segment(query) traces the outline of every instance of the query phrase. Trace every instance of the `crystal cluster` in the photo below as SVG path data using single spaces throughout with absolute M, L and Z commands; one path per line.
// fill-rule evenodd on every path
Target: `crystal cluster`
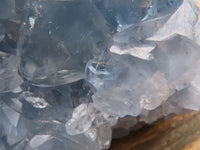
M 112 138 L 117 138 L 127 135 L 130 129 L 141 122 L 150 123 L 172 114 L 179 114 L 186 110 L 200 110 L 200 103 L 199 99 L 200 93 L 200 16 L 200 0 L 194 0 L 66 0 L 0 0 L 0 150 L 93 150 L 108 149 Z

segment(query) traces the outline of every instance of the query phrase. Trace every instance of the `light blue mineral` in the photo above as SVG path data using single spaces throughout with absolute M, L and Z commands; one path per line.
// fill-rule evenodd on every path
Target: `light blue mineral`
M 182 2 L 182 0 L 99 0 L 91 0 L 97 7 L 107 20 L 108 24 L 114 28 L 114 29 L 123 30 L 126 28 L 138 23 L 144 20 L 150 19 L 164 15 L 170 14 L 174 12 Z
M 80 0 L 74 0 L 72 1 L 30 1 L 29 6 L 24 24 L 24 28 L 22 28 L 21 38 L 18 47 L 20 51 L 21 58 L 20 71 L 23 77 L 30 81 L 34 84 L 40 86 L 55 86 L 73 82 L 83 78 L 85 66 L 88 61 L 98 56 L 101 52 L 105 50 L 107 45 L 107 41 L 109 38 L 110 29 L 106 26 L 106 22 L 97 9 L 89 0 L 84 1 Z

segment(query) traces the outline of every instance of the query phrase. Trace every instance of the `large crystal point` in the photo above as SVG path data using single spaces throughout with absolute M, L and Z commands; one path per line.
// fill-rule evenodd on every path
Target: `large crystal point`
M 195 5 L 194 7 L 194 0 L 184 0 L 182 4 L 178 9 L 169 19 L 163 27 L 157 30 L 159 31 L 155 32 L 153 36 L 148 39 L 152 40 L 156 40 L 161 41 L 175 34 L 179 34 L 187 37 L 193 40 L 196 40 L 199 44 L 198 32 L 199 34 L 199 24 L 198 17 L 199 9 L 198 11 Z
M 22 28 L 21 39 L 19 43 L 21 58 L 20 72 L 23 76 L 34 84 L 41 86 L 54 86 L 73 82 L 83 78 L 85 66 L 88 60 L 94 58 L 106 49 L 105 44 L 109 36 L 109 32 L 104 19 L 100 14 L 95 6 L 88 0 L 84 1 L 80 0 L 75 0 L 73 1 L 30 1 L 26 19 Z

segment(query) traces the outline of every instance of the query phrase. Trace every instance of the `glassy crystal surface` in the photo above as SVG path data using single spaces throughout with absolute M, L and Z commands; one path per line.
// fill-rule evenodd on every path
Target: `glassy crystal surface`
M 102 149 L 106 149 L 109 148 L 112 136 L 112 132 L 111 127 L 117 123 L 118 118 L 117 116 L 113 116 L 102 112 L 98 110 L 92 104 L 86 105 L 88 104 L 82 104 L 80 105 L 74 109 L 72 116 L 72 118 L 66 123 L 65 127 L 68 134 L 73 135 L 84 133 L 91 141 L 96 141 L 97 145 L 98 143 L 98 148 Z
M 171 13 L 176 10 L 177 7 L 181 4 L 182 0 L 131 0 L 125 0 L 127 1 L 121 0 L 102 0 L 100 1 L 96 0 L 92 0 L 92 1 L 97 7 L 107 20 L 110 25 L 115 28 L 118 28 L 119 31 L 123 30 L 130 26 L 138 23 L 142 20 L 144 20 L 157 17 Z
M 83 82 L 79 82 L 72 85 L 68 85 L 51 88 L 39 88 L 26 83 L 21 84 L 21 90 L 17 93 L 10 92 L 2 94 L 0 94 L 0 121 L 0 136 L 4 145 L 6 149 L 17 150 L 23 150 L 21 149 L 31 150 L 42 149 L 40 150 L 51 149 L 55 149 L 55 146 L 63 150 L 70 149 L 74 150 L 78 149 L 83 150 L 89 150 L 91 149 L 98 150 L 97 144 L 95 142 L 91 142 L 86 136 L 82 135 L 72 136 L 66 133 L 65 124 L 66 120 L 69 120 L 72 113 L 73 106 L 78 104 L 80 98 L 84 99 L 84 95 L 76 97 L 77 102 L 75 101 L 75 97 L 73 94 L 78 86 Z M 81 93 L 81 91 L 78 92 Z
M 27 130 L 25 126 L 24 118 L 20 116 L 20 114 L 19 113 L 8 106 L 4 104 L 1 105 L 1 111 L 0 109 L 1 114 L 0 119 L 1 121 L 0 126 L 4 127 L 3 128 L 4 133 L 7 135 L 7 142 L 9 146 L 13 145 L 23 139 L 27 133 Z
M 189 0 L 184 0 L 182 4 L 174 14 L 172 14 L 172 15 L 163 27 L 161 28 L 156 32 L 154 34 L 151 38 L 148 39 L 153 40 L 157 40 L 161 41 L 175 34 L 179 34 L 187 37 L 193 40 L 199 41 L 196 36 L 195 26 L 198 26 L 199 23 L 198 18 L 198 11 L 194 10 L 196 9 Z
M 21 57 L 20 71 L 24 78 L 28 79 L 34 84 L 41 86 L 54 86 L 73 82 L 82 79 L 84 75 L 84 71 L 87 61 L 99 55 L 106 47 L 105 43 L 109 36 L 109 30 L 104 19 L 93 5 L 88 0 L 84 1 L 78 0 L 73 1 L 36 1 L 32 2 L 30 1 L 26 19 L 24 23 L 24 27 L 22 31 L 21 45 L 19 46 Z
M 0 93 L 6 92 L 13 91 L 18 88 L 23 81 L 21 77 L 19 76 L 18 71 L 18 66 L 19 58 L 17 56 L 8 54 L 3 52 L 0 52 L 0 69 L 1 67 L 0 74 Z
M 102 90 L 98 91 L 92 96 L 94 102 L 98 108 L 104 112 L 108 112 L 114 115 L 124 116 L 128 115 L 137 116 L 140 114 L 142 109 L 152 110 L 159 106 L 162 102 L 167 100 L 169 96 L 183 84 L 185 84 L 190 81 L 185 80 L 177 82 L 183 74 L 190 70 L 193 65 L 198 61 L 200 54 L 200 47 L 190 40 L 184 37 L 178 35 L 173 37 L 168 40 L 156 43 L 157 45 L 155 49 L 152 52 L 154 58 L 152 61 L 139 59 L 135 57 L 129 57 L 129 62 L 127 56 L 120 56 L 123 63 L 127 65 L 127 70 L 116 80 L 112 87 Z M 182 61 L 185 59 L 188 61 Z
M 109 148 L 112 138 L 118 138 L 128 135 L 131 129 L 137 129 L 137 125 L 143 122 L 150 124 L 161 118 L 181 113 L 185 110 L 200 110 L 199 98 L 200 94 L 200 73 L 199 69 L 200 63 L 200 54 L 199 35 L 200 31 L 199 10 L 199 0 L 193 0 L 76 0 L 0 0 L 0 150 L 100 150 Z
M 126 67 L 116 59 L 110 59 L 108 58 L 106 59 L 105 60 L 106 56 L 104 54 L 103 57 L 104 59 L 92 59 L 93 60 L 88 61 L 86 68 L 85 77 L 85 79 L 97 89 L 102 89 L 108 87 L 112 87 L 112 85 L 113 81 L 117 79 L 120 74 Z
M 30 139 L 29 146 L 27 146 L 26 150 L 53 150 L 55 149 L 64 150 L 66 149 L 64 143 L 63 143 L 60 141 L 56 139 L 50 135 L 38 135 L 34 136 L 31 140 Z

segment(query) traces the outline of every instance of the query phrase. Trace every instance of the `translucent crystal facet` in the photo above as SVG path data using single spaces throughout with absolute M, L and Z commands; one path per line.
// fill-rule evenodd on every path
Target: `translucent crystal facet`
M 107 20 L 110 25 L 116 28 L 120 31 L 125 29 L 130 26 L 138 23 L 142 20 L 146 20 L 148 19 L 157 17 L 161 15 L 173 12 L 177 7 L 181 4 L 182 0 L 172 0 L 174 1 L 168 0 L 164 1 L 164 0 L 161 1 L 157 0 L 130 0 L 122 1 L 124 0 L 102 0 L 100 1 L 96 0 L 92 0 L 92 1 L 97 7 Z
M 21 77 L 19 76 L 18 71 L 18 66 L 19 58 L 13 55 L 8 54 L 3 52 L 0 52 L 0 69 L 1 67 L 0 74 L 0 93 L 6 92 L 13 91 L 20 86 L 23 81 Z
M 24 23 L 24 28 L 21 34 L 22 35 L 19 46 L 21 50 L 21 59 L 20 72 L 25 78 L 37 85 L 44 86 L 54 86 L 73 82 L 83 78 L 85 66 L 88 60 L 94 58 L 102 52 L 105 48 L 106 39 L 109 37 L 109 30 L 104 19 L 92 4 L 88 0 L 84 1 L 78 0 L 73 1 L 57 1 L 53 2 L 37 1 L 30 3 L 30 8 L 27 13 L 27 18 Z M 40 55 L 40 58 L 36 57 Z
M 141 123 L 150 124 L 161 118 L 184 112 L 188 110 L 200 110 L 199 98 L 200 94 L 200 47 L 199 43 L 200 27 L 200 9 L 199 0 L 33 0 L 0 0 L 0 150 L 100 150 L 109 148 L 112 138 L 118 138 L 128 135 L 132 129 L 136 130 Z

